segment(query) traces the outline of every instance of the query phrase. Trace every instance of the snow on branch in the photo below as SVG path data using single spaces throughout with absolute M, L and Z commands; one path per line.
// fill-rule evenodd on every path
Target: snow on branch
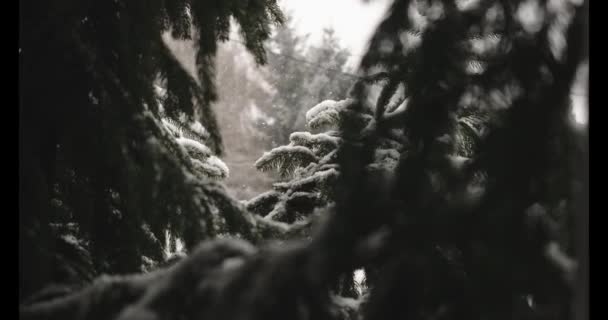
M 206 177 L 223 179 L 229 176 L 229 170 L 225 163 L 211 153 L 211 150 L 202 144 L 196 141 L 185 138 L 178 138 L 177 142 L 186 149 L 191 157 L 191 161 L 196 171 L 200 174 Z
M 210 134 L 204 127 L 201 123 L 197 121 L 193 121 L 189 126 L 189 129 L 193 132 L 206 139 L 210 136 Z
M 179 145 L 185 148 L 191 158 L 192 163 L 197 172 L 207 177 L 223 179 L 229 176 L 229 169 L 226 164 L 217 157 L 213 155 L 212 151 L 206 146 L 198 141 L 182 137 L 176 139 Z
M 309 110 L 306 114 L 306 119 L 307 125 L 311 128 L 315 129 L 327 125 L 327 126 L 336 125 L 339 120 L 339 111 L 336 107 L 337 102 L 333 100 L 325 100 Z
M 197 141 L 190 139 L 181 137 L 176 139 L 179 144 L 185 148 L 192 157 L 199 158 L 204 158 L 213 155 L 211 151 L 208 147 Z
M 279 193 L 274 190 L 270 190 L 255 197 L 251 199 L 245 203 L 246 208 L 250 211 L 257 214 L 262 214 L 271 211 L 271 210 L 279 200 Z
M 237 280 L 228 270 L 239 265 L 231 262 L 237 259 L 253 255 L 258 251 L 247 242 L 234 239 L 220 239 L 201 244 L 190 256 L 167 269 L 161 269 L 150 273 L 122 276 L 102 276 L 85 289 L 50 300 L 20 307 L 20 319 L 60 319 L 64 320 L 79 319 L 163 319 L 167 317 L 166 310 L 170 310 L 178 318 L 180 316 L 190 318 L 188 313 L 193 311 L 186 306 L 200 298 L 200 285 L 213 279 L 212 274 L 221 277 L 228 282 Z
M 227 166 L 218 158 L 212 155 L 203 161 L 196 159 L 192 158 L 191 161 L 195 169 L 200 174 L 207 177 L 212 178 L 225 179 L 229 174 L 229 170 Z
M 316 154 L 321 157 L 333 150 L 337 149 L 340 144 L 342 140 L 340 137 L 335 136 L 325 133 L 312 134 L 308 132 L 295 132 L 290 135 L 290 140 L 293 145 L 297 145 L 304 146 L 312 150 Z
M 167 129 L 176 137 L 184 137 L 188 138 L 202 142 L 206 140 L 210 137 L 210 134 L 199 121 L 177 121 L 169 117 L 163 117 L 162 122 L 166 129 Z
M 314 153 L 309 149 L 303 146 L 298 146 L 288 145 L 286 146 L 282 146 L 275 148 L 268 152 L 267 152 L 255 162 L 255 165 L 258 170 L 264 171 L 277 170 L 282 176 L 286 176 L 290 174 L 298 167 L 302 167 L 318 160 Z
M 484 125 L 488 121 L 487 117 L 472 115 L 470 116 L 462 117 L 458 119 L 459 125 L 465 128 L 473 134 L 474 134 L 476 138 L 483 137 L 487 131 Z
M 326 100 L 314 106 L 314 107 L 307 111 L 306 116 L 306 120 L 307 124 L 310 128 L 315 129 L 320 128 L 324 126 L 333 126 L 337 125 L 340 119 L 340 112 L 344 109 L 353 104 L 355 100 L 351 99 L 346 99 L 340 101 L 330 100 Z
M 393 110 L 384 113 L 382 119 L 382 124 L 387 123 L 385 124 L 392 123 L 396 123 L 401 120 L 402 120 L 406 113 L 408 109 L 407 110 L 407 105 L 409 100 L 405 99 L 403 99 L 403 101 Z
M 324 184 L 328 184 L 330 180 L 334 179 L 338 177 L 339 173 L 335 168 L 329 168 L 331 169 L 316 172 L 311 176 L 299 180 L 284 182 L 276 183 L 272 186 L 278 189 L 302 189 L 306 187 Z
M 321 145 L 325 144 L 334 147 L 338 147 L 339 143 L 341 142 L 341 138 L 324 133 L 312 134 L 308 132 L 295 132 L 290 135 L 290 141 L 295 145 L 299 145 L 309 147 L 309 148 L 315 145 Z

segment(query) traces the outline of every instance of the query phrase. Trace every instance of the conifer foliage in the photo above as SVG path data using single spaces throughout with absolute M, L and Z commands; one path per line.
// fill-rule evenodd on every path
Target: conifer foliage
M 292 133 L 289 145 L 278 147 L 261 156 L 256 165 L 263 170 L 277 169 L 285 177 L 272 190 L 246 203 L 246 209 L 222 194 L 221 188 L 194 175 L 193 158 L 208 155 L 205 148 L 188 141 L 184 152 L 168 130 L 161 130 L 151 100 L 133 94 L 137 73 L 105 78 L 121 68 L 93 68 L 96 81 L 76 82 L 88 69 L 73 68 L 58 74 L 42 72 L 39 80 L 61 76 L 77 96 L 36 87 L 45 94 L 30 96 L 25 102 L 44 97 L 46 106 L 29 115 L 40 120 L 40 113 L 65 109 L 89 117 L 86 125 L 68 113 L 54 113 L 32 126 L 29 132 L 39 133 L 61 121 L 79 123 L 82 134 L 51 148 L 57 160 L 50 162 L 41 142 L 50 137 L 39 134 L 26 149 L 42 157 L 28 158 L 27 195 L 42 202 L 29 202 L 30 228 L 41 228 L 44 208 L 33 207 L 48 203 L 54 189 L 36 189 L 37 182 L 49 180 L 49 171 L 71 182 L 75 190 L 58 192 L 65 197 L 81 192 L 77 198 L 92 199 L 92 210 L 79 203 L 77 218 L 88 211 L 97 225 L 137 229 L 143 213 L 174 223 L 161 213 L 170 212 L 199 223 L 179 229 L 189 249 L 198 239 L 221 238 L 201 242 L 186 258 L 168 267 L 137 275 L 102 277 L 79 291 L 21 304 L 22 319 L 185 319 L 571 319 L 573 299 L 580 302 L 580 283 L 588 278 L 585 257 L 577 239 L 588 235 L 577 232 L 586 212 L 575 206 L 587 182 L 572 168 L 582 155 L 573 143 L 582 139 L 569 123 L 569 93 L 576 70 L 584 55 L 585 1 L 503 1 L 395 0 L 375 33 L 360 66 L 360 78 L 344 101 L 323 101 L 305 114 L 310 132 Z M 329 288 L 357 267 L 366 269 L 369 291 L 355 299 L 330 294 Z M 242 11 L 232 12 L 245 29 L 260 20 L 250 13 L 275 12 L 272 5 L 262 11 L 252 0 L 245 19 Z M 261 239 L 294 239 L 307 237 L 309 241 L 292 241 L 278 245 L 251 246 Z M 49 45 L 72 48 L 64 35 L 78 36 L 78 32 L 64 33 Z M 206 32 L 212 20 L 223 26 L 217 10 L 206 10 Z M 114 223 L 102 208 L 117 206 L 121 223 Z M 93 95 L 99 104 L 86 104 L 89 92 L 81 90 L 86 83 L 96 86 Z M 192 5 L 192 18 L 199 27 L 203 10 Z M 93 233 L 89 241 L 107 245 L 112 242 Z M 105 46 L 94 58 L 113 61 Z M 41 164 L 63 164 L 62 170 L 45 171 Z M 259 41 L 261 29 L 253 27 L 249 41 Z M 584 306 L 576 310 L 575 319 L 587 319 Z M 211 132 L 215 130 L 208 118 L 200 123 Z M 203 72 L 199 79 L 205 88 L 210 73 Z M 39 68 L 67 67 L 67 63 L 50 65 L 42 63 Z M 160 182 L 155 183 L 156 165 L 162 169 Z M 59 59 L 56 51 L 46 50 L 50 60 Z M 150 222 L 149 229 L 154 236 L 160 225 Z M 76 145 L 90 153 L 72 153 Z M 119 233 L 128 242 L 135 233 Z M 202 102 L 212 97 L 204 88 Z M 253 241 L 226 237 L 238 234 Z M 172 152 L 158 151 L 158 143 Z M 104 161 L 93 161 L 103 151 Z M 177 183 L 170 173 L 185 179 Z M 124 102 L 139 98 L 140 104 Z
M 314 220 L 312 214 L 316 209 L 333 206 L 335 201 L 335 188 L 340 168 L 337 159 L 338 150 L 347 139 L 351 143 L 356 141 L 376 128 L 373 103 L 366 103 L 361 111 L 354 109 L 356 105 L 355 95 L 340 101 L 328 100 L 320 102 L 306 112 L 307 126 L 310 131 L 293 132 L 290 136 L 290 144 L 268 150 L 254 163 L 260 171 L 275 171 L 284 179 L 273 184 L 273 189 L 249 200 L 246 205 L 251 212 L 262 216 L 266 219 L 286 223 L 309 224 Z M 457 115 L 454 139 L 455 151 L 450 156 L 453 162 L 466 162 L 473 156 L 478 142 L 482 136 L 487 115 L 482 110 L 469 108 Z M 379 175 L 392 176 L 401 157 L 407 154 L 409 147 L 407 136 L 403 129 L 393 128 L 382 133 L 376 143 L 372 162 L 366 165 L 366 169 Z M 406 110 L 408 102 L 404 95 L 403 87 L 390 99 L 384 118 L 395 117 Z M 348 135 L 344 135 L 340 128 L 340 123 L 347 118 L 355 124 Z M 382 89 L 382 85 L 366 83 L 366 87 L 369 91 Z M 442 138 L 447 144 L 451 138 L 447 136 Z
M 199 241 L 228 231 L 216 223 L 227 218 L 218 216 L 218 203 L 231 203 L 219 186 L 204 182 L 197 173 L 214 171 L 215 176 L 226 175 L 225 166 L 210 154 L 221 155 L 222 145 L 211 104 L 217 97 L 214 82 L 214 57 L 218 42 L 228 38 L 231 18 L 238 23 L 247 47 L 259 64 L 267 60 L 261 43 L 269 37 L 271 25 L 284 21 L 275 0 L 233 1 L 167 1 L 20 1 L 20 12 L 20 198 L 20 297 L 24 297 L 45 283 L 64 280 L 74 274 L 39 266 L 64 266 L 65 255 L 73 255 L 81 249 L 87 249 L 87 275 L 103 272 L 120 273 L 140 271 L 145 262 L 162 262 L 166 231 L 180 236 L 189 248 Z M 196 77 L 190 76 L 178 62 L 160 36 L 167 32 L 177 39 L 193 39 L 196 47 Z M 188 123 L 198 122 L 208 133 L 202 144 L 187 137 L 177 137 L 163 126 L 170 118 L 177 122 L 181 116 Z M 52 225 L 69 225 L 79 244 L 69 252 L 62 251 L 64 231 L 53 230 Z M 200 151 L 205 161 L 187 156 Z M 160 96 L 156 84 L 167 90 Z
M 277 90 L 267 103 L 257 105 L 262 111 L 273 119 L 273 123 L 263 123 L 258 129 L 271 137 L 269 147 L 276 147 L 289 141 L 289 135 L 295 130 L 301 130 L 305 129 L 306 120 L 304 115 L 308 108 L 321 100 L 330 99 L 343 99 L 349 87 L 353 82 L 353 76 L 346 73 L 347 67 L 346 63 L 351 53 L 341 46 L 332 28 L 325 28 L 319 43 L 314 45 L 307 44 L 306 38 L 297 35 L 296 30 L 292 24 L 294 19 L 287 15 L 285 25 L 276 32 L 269 42 L 269 48 L 268 63 L 262 74 L 265 80 Z

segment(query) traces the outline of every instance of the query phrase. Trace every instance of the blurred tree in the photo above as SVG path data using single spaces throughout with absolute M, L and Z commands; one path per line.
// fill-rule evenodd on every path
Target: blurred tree
M 332 29 L 327 27 L 318 46 L 309 46 L 305 37 L 298 36 L 288 15 L 285 25 L 277 30 L 275 35 L 271 39 L 268 63 L 263 72 L 264 77 L 269 84 L 275 88 L 275 92 L 269 104 L 261 106 L 263 111 L 274 119 L 273 123 L 262 128 L 271 138 L 270 147 L 275 147 L 288 142 L 290 133 L 296 130 L 303 130 L 305 123 L 304 114 L 310 106 L 323 99 L 340 99 L 346 95 L 348 88 L 353 84 L 353 78 L 344 74 L 346 70 L 345 65 L 349 56 L 349 51 L 341 47 Z
M 161 117 L 177 119 L 184 115 L 186 123 L 196 120 L 207 130 L 208 138 L 204 141 L 216 155 L 221 155 L 222 145 L 214 114 L 210 106 L 217 96 L 214 80 L 217 42 L 227 39 L 231 17 L 239 24 L 248 49 L 259 64 L 267 62 L 262 42 L 269 37 L 271 24 L 284 21 L 275 0 L 202 2 L 178 0 L 174 1 L 104 1 L 20 2 L 19 78 L 20 90 L 19 156 L 20 194 L 20 280 L 20 300 L 46 284 L 66 280 L 62 270 L 71 256 L 86 270 L 81 272 L 83 281 L 98 273 L 127 273 L 140 271 L 147 262 L 163 262 L 163 246 L 167 229 L 183 238 L 188 249 L 201 240 L 232 230 L 248 237 L 249 231 L 236 227 L 244 217 L 237 209 L 232 220 L 225 216 L 231 203 L 221 187 L 198 175 L 196 161 L 161 124 Z M 195 50 L 194 77 L 179 63 L 162 38 L 167 31 L 176 39 L 193 39 Z M 161 97 L 155 90 L 154 83 L 160 84 L 166 91 Z M 218 217 L 217 210 L 223 210 L 224 216 Z
M 273 88 L 260 77 L 253 61 L 247 54 L 241 43 L 232 40 L 220 46 L 218 54 L 217 69 L 217 77 L 218 91 L 221 98 L 215 103 L 223 139 L 226 145 L 224 159 L 233 173 L 224 183 L 237 199 L 246 199 L 266 188 L 271 184 L 271 176 L 256 172 L 253 163 L 259 152 L 269 143 L 270 137 L 259 128 L 269 125 L 270 118 L 261 111 L 259 106 L 267 104 L 273 95 Z
M 244 55 L 244 51 L 236 37 L 230 42 L 220 47 L 217 66 L 218 76 L 217 80 L 220 96 L 225 97 L 217 102 L 218 120 L 222 127 L 222 136 L 227 146 L 225 160 L 235 173 L 226 181 L 227 185 L 238 199 L 248 199 L 270 187 L 274 175 L 263 174 L 256 172 L 253 163 L 260 154 L 260 150 L 284 143 L 291 132 L 297 129 L 304 129 L 304 115 L 308 107 L 320 100 L 328 98 L 337 99 L 343 97 L 353 80 L 351 76 L 344 76 L 345 64 L 349 56 L 348 50 L 341 48 L 332 29 L 325 29 L 319 47 L 309 46 L 306 37 L 297 36 L 288 14 L 286 26 L 278 28 L 270 40 L 269 63 L 261 68 L 256 68 L 252 60 Z
M 246 203 L 247 208 L 253 213 L 261 216 L 270 221 L 283 224 L 290 232 L 264 236 L 286 239 L 309 239 L 311 235 L 311 227 L 317 218 L 320 209 L 335 206 L 335 188 L 340 169 L 337 159 L 338 150 L 343 145 L 345 138 L 339 128 L 340 122 L 346 117 L 353 117 L 357 130 L 363 135 L 368 134 L 374 123 L 373 117 L 374 107 L 370 104 L 364 105 L 364 111 L 353 113 L 355 96 L 340 101 L 326 100 L 318 104 L 306 112 L 307 128 L 311 131 L 293 132 L 290 136 L 290 144 L 271 149 L 256 161 L 256 167 L 262 171 L 275 171 L 284 181 L 274 183 L 271 190 L 254 197 Z M 376 142 L 373 161 L 366 166 L 368 170 L 384 176 L 393 176 L 400 158 L 408 149 L 408 140 L 403 130 L 392 130 L 381 135 Z M 477 141 L 481 138 L 478 127 L 483 126 L 484 114 L 479 111 L 473 113 L 469 110 L 459 114 L 456 141 L 457 148 L 454 155 L 454 161 L 461 161 L 473 156 Z M 397 94 L 389 107 L 387 115 L 394 117 L 407 109 L 407 101 Z M 358 296 L 352 276 L 341 280 L 343 289 L 339 294 L 352 297 Z M 372 84 L 369 88 L 380 87 Z M 483 180 L 477 178 L 477 184 Z M 352 136 L 348 141 L 353 142 Z
M 142 275 L 102 278 L 85 289 L 62 298 L 21 306 L 21 319 L 172 319 L 195 318 L 236 319 L 522 319 L 570 319 L 572 295 L 577 279 L 577 260 L 585 257 L 584 247 L 572 245 L 585 234 L 570 235 L 577 221 L 573 198 L 586 188 L 585 176 L 572 173 L 573 163 L 581 154 L 574 142 L 581 138 L 569 122 L 570 103 L 569 92 L 584 51 L 581 35 L 585 24 L 580 3 L 516 1 L 417 1 L 395 0 L 370 42 L 370 49 L 362 59 L 360 77 L 345 101 L 324 101 L 307 112 L 307 125 L 321 133 L 299 132 L 292 134 L 290 145 L 275 148 L 258 160 L 259 168 L 278 168 L 289 180 L 274 185 L 277 189 L 248 203 L 253 215 L 236 206 L 221 210 L 223 217 L 242 217 L 243 231 L 252 230 L 261 238 L 298 239 L 313 221 L 303 203 L 317 196 L 320 174 L 336 179 L 330 184 L 333 206 L 320 212 L 322 219 L 309 241 L 295 241 L 279 246 L 252 247 L 247 241 L 232 239 L 205 241 L 185 259 L 172 267 Z M 371 288 L 365 297 L 357 300 L 328 294 L 328 289 L 354 268 L 366 267 Z M 327 134 L 328 127 L 338 123 L 339 134 Z M 335 147 L 335 163 L 324 162 Z M 379 92 L 369 89 L 369 83 L 380 84 Z

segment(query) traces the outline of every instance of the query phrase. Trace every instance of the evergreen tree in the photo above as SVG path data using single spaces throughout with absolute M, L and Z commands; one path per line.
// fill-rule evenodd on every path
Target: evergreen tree
M 255 164 L 260 171 L 275 171 L 285 180 L 273 184 L 273 189 L 249 200 L 246 205 L 250 211 L 263 217 L 267 220 L 282 224 L 290 232 L 278 234 L 283 238 L 309 238 L 311 233 L 310 227 L 319 217 L 314 213 L 325 207 L 333 207 L 335 203 L 335 186 L 340 170 L 337 159 L 337 153 L 346 138 L 351 143 L 374 128 L 373 104 L 365 104 L 362 112 L 354 112 L 355 96 L 340 101 L 326 100 L 311 108 L 306 114 L 308 131 L 291 133 L 289 144 L 275 148 L 264 154 Z M 388 177 L 393 176 L 397 165 L 402 155 L 408 151 L 408 141 L 404 130 L 395 129 L 386 132 L 377 138 L 372 161 L 365 167 L 371 172 Z M 482 111 L 467 110 L 458 115 L 458 126 L 455 138 L 456 150 L 452 157 L 454 161 L 465 161 L 473 156 L 476 143 L 482 136 L 483 120 L 487 118 Z M 396 117 L 407 109 L 402 86 L 389 103 L 386 114 L 387 117 Z M 345 137 L 339 129 L 340 121 L 349 116 L 356 127 L 355 131 L 360 132 L 354 137 Z M 347 287 L 339 293 L 349 296 L 357 296 L 353 277 L 351 275 L 340 284 Z M 483 176 L 480 172 L 476 181 L 477 184 L 483 183 Z M 368 87 L 369 91 L 381 87 L 372 83 Z
M 352 78 L 343 73 L 345 63 L 349 55 L 347 50 L 341 48 L 332 30 L 326 29 L 318 46 L 308 46 L 306 37 L 297 36 L 288 15 L 287 26 L 277 29 L 269 44 L 269 63 L 261 68 L 256 68 L 250 60 L 243 56 L 243 50 L 235 36 L 232 41 L 221 47 L 218 56 L 218 75 L 219 93 L 231 98 L 217 101 L 218 122 L 222 125 L 222 136 L 227 146 L 226 161 L 235 172 L 234 178 L 225 181 L 239 199 L 249 199 L 270 186 L 273 175 L 258 174 L 252 164 L 259 155 L 259 149 L 277 146 L 280 141 L 286 142 L 291 132 L 295 130 L 303 130 L 305 121 L 304 117 L 307 107 L 323 99 L 337 99 L 343 97 L 352 82 Z
M 310 80 L 307 84 L 310 95 L 307 106 L 313 103 L 327 99 L 340 99 L 347 95 L 348 90 L 352 85 L 356 77 L 347 73 L 351 71 L 346 64 L 351 55 L 349 51 L 341 46 L 333 28 L 325 28 L 323 31 L 321 41 L 318 46 L 313 46 L 308 49 L 307 53 L 307 57 L 311 62 L 312 66 L 308 69 L 310 73 Z M 300 123 L 296 123 L 296 128 L 304 128 Z M 306 106 L 301 112 L 302 116 L 306 110 Z
M 260 106 L 267 105 L 272 97 L 273 88 L 261 78 L 253 60 L 247 54 L 241 43 L 236 40 L 223 44 L 218 52 L 217 75 L 218 92 L 223 99 L 218 100 L 215 105 L 222 134 L 226 147 L 224 159 L 234 174 L 225 181 L 226 185 L 234 194 L 237 199 L 247 199 L 267 188 L 272 181 L 271 177 L 256 172 L 253 164 L 260 150 L 269 144 L 270 137 L 264 131 L 259 129 L 272 124 L 272 120 L 260 110 Z
M 163 262 L 162 248 L 167 229 L 183 238 L 188 249 L 201 240 L 232 230 L 247 237 L 251 231 L 227 226 L 243 220 L 241 212 L 233 210 L 233 218 L 225 216 L 234 202 L 225 195 L 221 186 L 201 178 L 196 173 L 201 164 L 190 158 L 193 142 L 176 139 L 162 126 L 161 117 L 177 120 L 183 113 L 189 122 L 199 120 L 210 136 L 205 142 L 216 155 L 221 155 L 221 141 L 210 103 L 216 99 L 214 58 L 218 41 L 227 40 L 231 17 L 239 24 L 247 47 L 259 64 L 267 61 L 262 42 L 270 36 L 270 24 L 283 22 L 283 18 L 275 0 L 246 1 L 201 1 L 104 1 L 20 2 L 20 188 L 20 300 L 45 284 L 67 280 L 60 269 L 73 257 L 87 266 L 78 284 L 99 273 L 123 273 L 140 271 L 144 261 Z M 167 31 L 176 39 L 193 39 L 196 51 L 196 77 L 192 77 L 176 59 L 161 37 Z M 79 241 L 63 241 L 66 227 L 78 234 Z M 160 83 L 167 91 L 161 98 L 155 90 L 154 83 Z M 74 250 L 66 249 L 66 243 L 75 245 Z M 188 152 L 180 147 L 180 141 L 185 143 Z M 161 115 L 159 100 L 165 108 Z M 218 218 L 218 209 L 225 215 Z M 84 248 L 91 255 L 82 255 Z
M 573 256 L 586 265 L 583 254 L 568 234 L 575 216 L 574 201 L 581 191 L 570 187 L 586 182 L 570 170 L 577 137 L 568 122 L 569 101 L 568 93 L 583 52 L 580 36 L 585 27 L 580 6 L 567 2 L 532 3 L 527 1 L 395 1 L 372 39 L 361 66 L 361 81 L 356 83 L 348 100 L 324 102 L 309 110 L 307 120 L 311 128 L 338 122 L 340 134 L 321 138 L 303 133 L 292 136 L 292 145 L 281 147 L 261 158 L 260 167 L 276 165 L 296 182 L 306 162 L 314 166 L 323 152 L 314 147 L 340 137 L 336 155 L 337 173 L 332 195 L 334 206 L 323 211 L 324 220 L 308 242 L 256 248 L 245 241 L 222 239 L 204 242 L 185 259 L 172 267 L 141 275 L 101 279 L 83 290 L 58 299 L 26 305 L 19 311 L 23 319 L 74 319 L 92 317 L 103 319 L 169 319 L 192 318 L 240 319 L 333 319 L 345 317 L 369 319 L 403 318 L 418 319 L 569 319 L 569 307 L 579 273 Z M 345 273 L 361 266 L 369 269 L 371 288 L 365 302 L 332 298 L 327 289 Z M 251 216 L 250 229 L 258 229 L 264 237 L 283 237 L 295 228 L 271 217 Z M 386 139 L 402 138 L 396 166 L 376 165 L 378 151 Z M 298 205 L 276 219 L 293 219 L 302 206 Z M 382 86 L 377 98 L 366 83 L 374 80 Z M 556 47 L 555 34 L 564 36 L 566 47 Z M 535 20 L 521 11 L 536 10 Z
M 264 78 L 275 88 L 276 92 L 269 104 L 261 105 L 263 111 L 274 118 L 272 125 L 261 128 L 272 138 L 270 147 L 275 147 L 288 142 L 290 133 L 296 130 L 303 130 L 305 126 L 304 114 L 310 106 L 323 99 L 340 99 L 345 96 L 353 81 L 352 77 L 345 75 L 345 65 L 349 55 L 348 51 L 340 46 L 332 28 L 326 28 L 319 46 L 307 46 L 306 38 L 298 36 L 288 16 L 285 26 L 278 28 L 276 33 L 271 39 L 268 64 L 263 71 Z
M 567 120 L 569 90 L 580 58 L 581 17 L 570 2 L 561 4 L 488 1 L 477 2 L 423 1 L 419 2 L 395 1 L 373 38 L 362 64 L 363 75 L 374 78 L 378 68 L 383 71 L 386 81 L 374 110 L 374 130 L 354 143 L 343 147 L 339 160 L 341 171 L 336 214 L 326 227 L 349 229 L 338 237 L 328 234 L 324 241 L 349 247 L 364 234 L 384 225 L 391 231 L 380 259 L 372 264 L 379 269 L 363 316 L 368 319 L 401 318 L 426 319 L 496 318 L 539 319 L 569 318 L 570 286 L 574 263 L 560 234 L 571 227 L 566 217 L 577 211 L 567 209 L 574 196 L 568 181 L 578 181 L 577 175 L 570 171 L 573 131 Z M 382 134 L 396 126 L 406 129 L 409 148 L 406 156 L 400 158 L 396 174 L 387 182 L 362 170 L 360 166 L 373 161 L 374 148 Z M 453 156 L 458 146 L 458 114 L 472 108 L 483 110 L 481 135 L 476 151 L 464 159 Z M 387 103 L 399 85 L 406 87 L 407 108 L 395 118 L 387 113 Z M 567 44 L 565 49 L 552 40 L 562 32 Z M 337 259 L 348 258 L 337 249 L 324 253 Z M 357 89 L 361 101 L 368 93 Z M 465 123 L 468 130 L 476 129 L 472 123 Z M 344 128 L 352 126 L 347 120 Z

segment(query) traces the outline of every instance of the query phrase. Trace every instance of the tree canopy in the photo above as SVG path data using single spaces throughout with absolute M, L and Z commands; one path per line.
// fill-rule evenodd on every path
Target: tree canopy
M 187 157 L 188 153 L 162 124 L 162 118 L 181 121 L 188 127 L 195 123 L 205 128 L 207 135 L 203 142 L 217 155 L 222 154 L 222 143 L 211 104 L 216 98 L 214 59 L 218 42 L 228 39 L 230 18 L 238 23 L 247 47 L 258 63 L 266 63 L 266 55 L 261 43 L 269 37 L 272 24 L 281 23 L 284 18 L 275 1 L 100 1 L 20 2 L 20 198 L 20 263 L 24 268 L 20 274 L 20 298 L 44 284 L 64 276 L 53 268 L 37 269 L 39 265 L 61 265 L 62 257 L 54 256 L 63 231 L 52 230 L 51 225 L 68 225 L 76 229 L 82 244 L 90 249 L 92 263 L 97 272 L 123 273 L 141 271 L 142 260 L 163 262 L 162 249 L 167 229 L 183 238 L 189 249 L 199 241 L 227 231 L 218 225 L 217 208 L 229 203 L 219 185 L 208 184 L 195 173 L 201 164 Z M 192 77 L 176 59 L 161 36 L 168 32 L 176 39 L 193 39 L 196 50 L 196 75 Z M 164 91 L 160 95 L 155 85 L 160 85 Z
M 266 62 L 262 42 L 268 38 L 270 23 L 284 21 L 275 1 L 209 2 L 102 2 L 23 4 L 25 33 L 20 44 L 20 126 L 20 263 L 26 271 L 20 278 L 21 318 L 26 319 L 460 319 L 588 319 L 583 292 L 588 289 L 588 255 L 585 243 L 587 175 L 578 168 L 585 160 L 585 135 L 572 127 L 570 91 L 579 64 L 586 58 L 588 1 L 421 1 L 394 0 L 371 40 L 347 95 L 306 106 L 306 130 L 291 133 L 288 144 L 271 149 L 255 163 L 260 170 L 278 170 L 283 177 L 270 191 L 242 204 L 230 198 L 211 176 L 222 177 L 221 145 L 210 104 L 214 98 L 213 61 L 217 41 L 226 40 L 230 16 L 240 24 L 245 42 L 258 63 Z M 44 284 L 65 281 L 65 275 L 32 272 L 41 262 L 53 260 L 79 261 L 70 275 L 84 269 L 76 289 L 31 297 Z M 168 30 L 176 37 L 196 37 L 197 78 L 189 76 L 159 38 Z M 162 254 L 168 233 L 183 239 L 188 256 L 172 261 Z M 344 276 L 361 267 L 366 271 L 365 294 L 354 293 Z M 160 82 L 168 92 L 156 95 L 154 84 Z M 70 249 L 55 247 L 60 243 L 71 244 Z M 112 275 L 90 280 L 101 272 Z M 42 245 L 42 239 L 62 239 Z M 140 266 L 150 259 L 150 269 Z

